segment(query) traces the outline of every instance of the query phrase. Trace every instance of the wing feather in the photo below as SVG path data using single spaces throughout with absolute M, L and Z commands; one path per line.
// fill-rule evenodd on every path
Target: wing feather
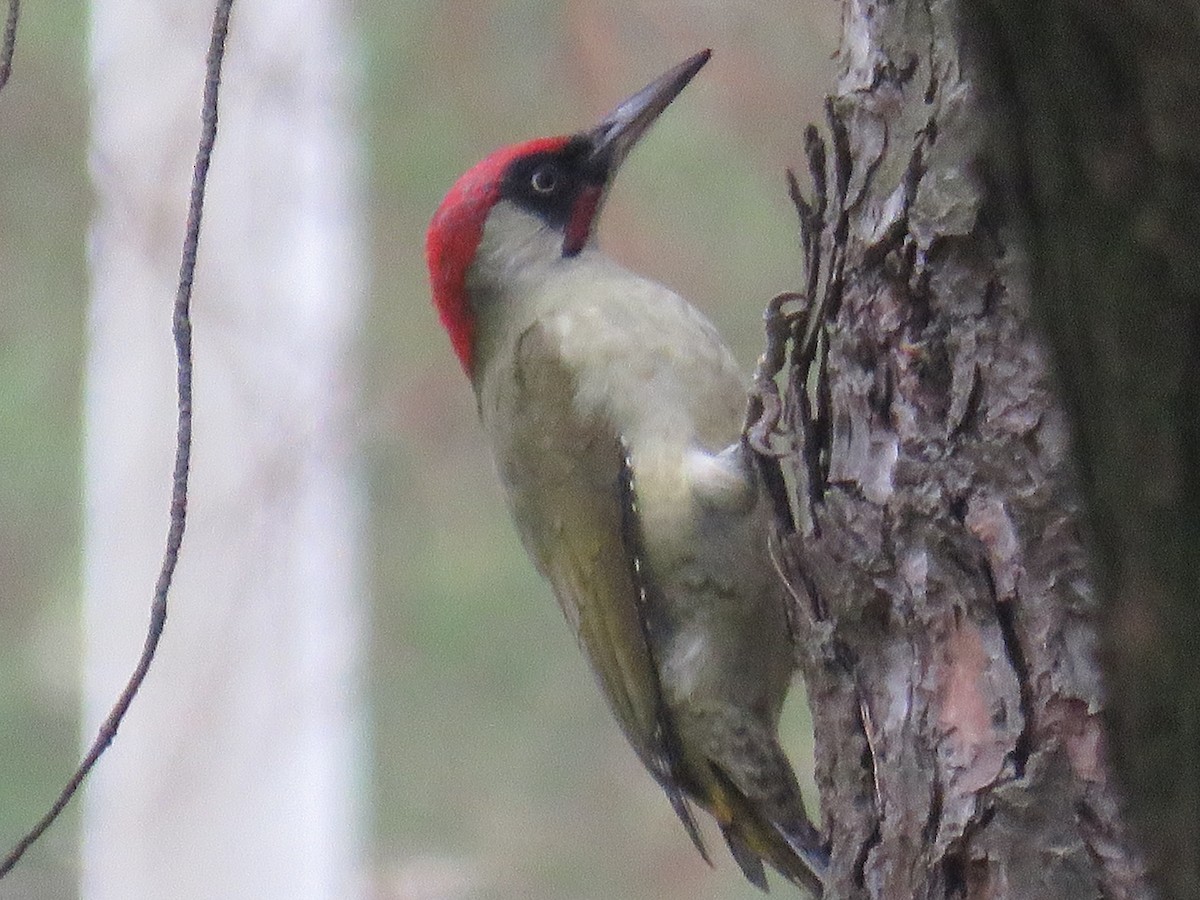
M 518 341 L 512 395 L 495 399 L 498 405 L 512 404 L 510 410 L 497 409 L 496 422 L 524 422 L 522 429 L 497 436 L 510 442 L 503 477 L 523 540 L 542 573 L 547 577 L 621 727 L 645 765 L 665 792 L 691 839 L 705 860 L 711 863 L 679 775 L 680 743 L 663 697 L 647 612 L 653 587 L 645 581 L 636 491 L 626 446 L 615 427 L 598 414 L 582 412 L 576 402 L 574 372 L 555 351 L 555 343 L 538 322 L 525 331 Z

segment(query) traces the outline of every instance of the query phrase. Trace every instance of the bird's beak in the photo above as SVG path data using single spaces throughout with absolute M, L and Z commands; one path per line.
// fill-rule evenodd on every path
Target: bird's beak
M 592 130 L 588 134 L 593 146 L 590 158 L 597 169 L 605 172 L 610 179 L 631 149 L 657 118 L 678 95 L 710 58 L 711 50 L 705 49 L 695 54 L 622 102 Z
M 709 59 L 712 51 L 705 49 L 684 61 L 621 103 L 593 129 L 580 135 L 592 147 L 586 158 L 587 183 L 574 199 L 564 230 L 562 253 L 564 257 L 572 257 L 581 252 L 588 241 L 604 197 L 616 171 L 634 145 Z

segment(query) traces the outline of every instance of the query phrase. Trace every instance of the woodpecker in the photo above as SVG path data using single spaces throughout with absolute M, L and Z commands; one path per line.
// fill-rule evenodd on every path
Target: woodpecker
M 592 129 L 571 135 L 533 140 L 498 150 L 460 177 L 431 219 L 426 248 L 434 304 L 476 395 L 478 411 L 520 536 L 536 568 L 547 579 L 625 736 L 669 800 L 702 857 L 712 864 L 692 811 L 696 804 L 714 817 L 736 861 L 750 882 L 766 891 L 765 862 L 797 884 L 819 895 L 827 860 L 820 837 L 806 815 L 794 773 L 778 742 L 778 720 L 793 668 L 782 586 L 767 555 L 770 505 L 741 434 L 747 391 L 732 354 L 711 323 L 672 290 L 620 267 L 596 247 L 596 221 L 615 174 L 632 147 L 710 58 L 704 49 L 630 97 Z

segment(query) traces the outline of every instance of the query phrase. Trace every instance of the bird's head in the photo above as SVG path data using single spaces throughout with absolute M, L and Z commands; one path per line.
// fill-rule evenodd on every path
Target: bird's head
M 619 167 L 637 141 L 707 61 L 711 51 L 703 49 L 621 103 L 595 127 L 575 134 L 534 140 L 499 149 L 462 175 L 444 198 L 432 220 L 427 233 L 426 252 L 434 303 L 467 375 L 473 375 L 478 312 L 467 284 L 487 233 L 497 252 L 514 256 L 504 264 L 521 265 L 516 257 L 532 253 L 559 259 L 575 257 L 592 241 L 600 207 Z

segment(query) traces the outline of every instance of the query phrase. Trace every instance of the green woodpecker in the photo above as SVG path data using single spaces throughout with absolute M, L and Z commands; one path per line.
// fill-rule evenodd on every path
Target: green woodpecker
M 805 813 L 795 775 L 777 740 L 777 725 L 793 668 L 782 587 L 767 554 L 770 507 L 740 433 L 747 397 L 734 357 L 709 321 L 671 290 L 622 268 L 597 248 L 596 219 L 615 174 L 631 148 L 710 57 L 706 49 L 623 102 L 595 128 L 572 135 L 530 141 L 496 151 L 461 177 L 442 202 L 428 230 L 427 252 L 434 302 L 471 383 L 517 528 L 536 567 L 551 585 L 613 712 L 638 756 L 666 793 L 701 855 L 709 860 L 691 809 L 694 802 L 714 817 L 747 879 L 766 890 L 764 861 L 797 884 L 819 893 L 827 856 Z

